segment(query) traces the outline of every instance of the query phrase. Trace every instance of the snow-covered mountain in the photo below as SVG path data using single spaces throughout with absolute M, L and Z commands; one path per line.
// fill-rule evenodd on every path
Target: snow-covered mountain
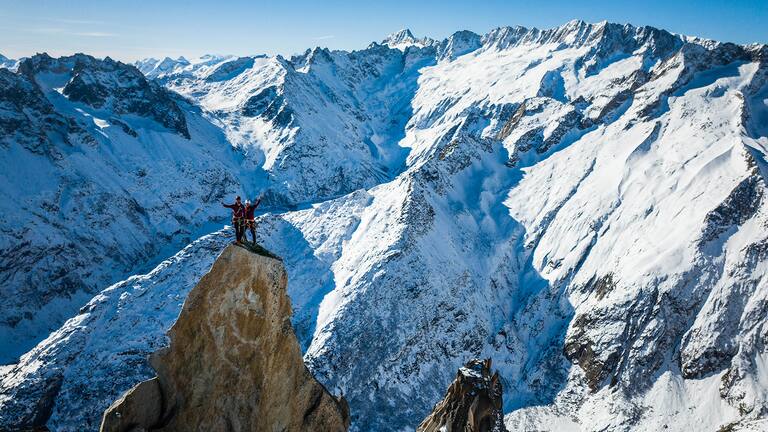
M 0 68 L 12 69 L 16 68 L 18 64 L 17 60 L 10 59 L 0 54 Z
M 193 75 L 197 72 L 207 70 L 214 66 L 236 57 L 229 55 L 220 55 L 208 54 L 188 61 L 183 55 L 175 59 L 167 57 L 161 60 L 150 58 L 145 59 L 135 62 L 133 65 L 149 78 L 157 79 L 161 79 L 167 76 L 177 76 L 185 74 Z
M 156 264 L 159 257 L 167 256 L 211 228 L 205 225 L 224 216 L 217 202 L 237 192 L 256 189 L 243 179 L 254 177 L 255 169 L 242 166 L 242 158 L 233 150 L 219 129 L 202 116 L 199 109 L 179 96 L 146 79 L 137 69 L 122 63 L 79 55 L 55 59 L 42 54 L 23 61 L 16 73 L 0 68 L 0 130 L 0 162 L 3 224 L 0 236 L 0 362 L 7 363 L 25 352 L 59 326 L 103 287 Z
M 490 358 L 502 377 L 508 430 L 761 430 L 768 421 L 768 321 L 768 205 L 765 201 L 768 145 L 768 47 L 735 45 L 681 36 L 648 27 L 574 21 L 549 30 L 503 27 L 482 36 L 460 31 L 444 41 L 393 48 L 382 43 L 354 52 L 314 49 L 289 60 L 279 57 L 237 58 L 208 69 L 184 67 L 157 80 L 202 107 L 202 118 L 221 129 L 246 162 L 267 172 L 272 203 L 316 202 L 307 208 L 262 217 L 259 232 L 264 245 L 284 258 L 294 307 L 293 323 L 311 370 L 328 389 L 343 393 L 349 402 L 354 430 L 408 430 L 418 425 L 442 397 L 457 368 L 471 358 Z M 19 417 L 45 422 L 54 430 L 90 429 L 104 408 L 123 391 L 148 376 L 144 356 L 164 342 L 163 333 L 180 308 L 181 301 L 224 244 L 224 232 L 199 240 L 151 273 L 111 286 L 7 372 L 0 383 L 0 425 L 19 424 Z
M 434 61 L 433 52 L 415 52 L 412 56 L 381 45 L 362 52 L 331 52 L 326 49 L 316 48 L 289 60 L 279 57 L 239 58 L 222 63 L 216 68 L 182 71 L 178 74 L 164 76 L 163 81 L 172 89 L 198 102 L 224 130 L 230 142 L 245 153 L 249 160 L 269 173 L 269 181 L 275 185 L 269 194 L 272 202 L 289 205 L 331 198 L 362 188 L 368 188 L 389 180 L 402 171 L 407 151 L 398 145 L 410 114 L 409 103 L 416 88 L 419 68 Z
M 410 47 L 414 47 L 421 48 L 430 46 L 436 43 L 433 39 L 425 37 L 426 38 L 416 38 L 410 30 L 411 29 L 403 29 L 394 33 L 393 33 L 385 38 L 381 43 L 391 48 L 398 49 L 402 51 Z

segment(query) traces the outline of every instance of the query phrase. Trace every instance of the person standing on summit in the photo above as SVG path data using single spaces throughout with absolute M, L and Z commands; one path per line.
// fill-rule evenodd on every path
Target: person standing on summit
M 247 242 L 247 237 L 245 234 L 245 229 L 249 229 L 251 233 L 252 237 L 252 242 L 255 246 L 256 242 L 255 219 L 254 212 L 259 205 L 262 198 L 263 193 L 257 199 L 255 203 L 251 204 L 250 200 L 246 200 L 244 213 L 245 215 L 245 225 L 243 231 L 243 239 Z
M 232 211 L 232 223 L 235 230 L 236 238 L 236 243 L 241 244 L 245 229 L 245 206 L 241 202 L 241 197 L 237 196 L 234 204 L 228 204 L 222 203 L 223 207 L 230 208 Z

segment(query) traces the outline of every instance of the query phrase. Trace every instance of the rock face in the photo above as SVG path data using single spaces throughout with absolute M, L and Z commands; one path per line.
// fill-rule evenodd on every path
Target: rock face
M 491 359 L 483 361 L 475 359 L 470 361 L 458 371 L 456 378 L 450 386 L 444 399 L 436 405 L 432 413 L 417 427 L 417 432 L 507 432 L 503 422 L 503 412 L 502 387 L 498 373 L 491 374 Z
M 284 267 L 279 260 L 259 255 L 240 247 L 228 246 L 207 273 L 189 294 L 178 320 L 169 332 L 171 345 L 153 354 L 150 361 L 158 373 L 157 377 L 139 384 L 111 406 L 104 414 L 101 432 L 119 432 L 132 430 L 138 426 L 147 430 L 178 431 L 203 430 L 257 431 L 298 431 L 303 430 L 346 431 L 349 426 L 348 408 L 343 398 L 337 400 L 313 377 L 304 365 L 299 346 L 290 322 L 291 304 L 286 292 L 287 278 Z

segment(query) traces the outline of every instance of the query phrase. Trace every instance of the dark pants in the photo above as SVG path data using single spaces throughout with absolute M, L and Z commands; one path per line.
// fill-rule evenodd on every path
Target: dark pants
M 245 225 L 243 219 L 233 219 L 233 226 L 235 230 L 236 238 L 237 241 L 240 242 L 243 240 L 245 229 Z
M 247 240 L 247 237 L 245 235 L 245 229 L 251 230 L 250 231 L 252 237 L 252 241 L 255 245 L 256 241 L 255 222 L 254 220 L 246 220 L 243 232 L 243 236 L 244 240 Z

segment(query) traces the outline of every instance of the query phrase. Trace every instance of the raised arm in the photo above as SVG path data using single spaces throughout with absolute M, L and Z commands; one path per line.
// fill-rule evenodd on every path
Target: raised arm
M 227 208 L 234 209 L 235 207 L 235 205 L 233 204 L 229 205 L 231 204 L 226 204 L 222 202 L 222 206 Z

